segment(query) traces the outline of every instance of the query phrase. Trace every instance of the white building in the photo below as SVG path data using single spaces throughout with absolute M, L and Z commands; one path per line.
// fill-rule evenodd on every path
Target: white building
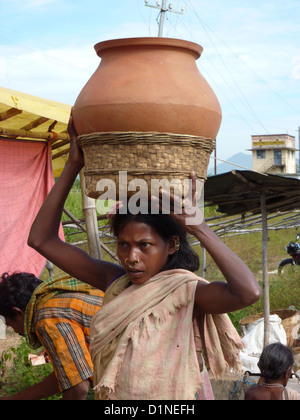
M 296 150 L 295 145 L 295 137 L 287 134 L 282 134 L 280 135 L 256 135 L 252 136 L 252 167 L 253 171 L 262 173 L 285 174 L 296 174 L 296 158 L 295 154 Z

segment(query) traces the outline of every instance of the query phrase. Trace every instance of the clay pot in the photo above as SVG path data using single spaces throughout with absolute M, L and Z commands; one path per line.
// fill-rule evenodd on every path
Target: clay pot
M 101 132 L 117 131 L 122 132 L 154 132 L 192 135 L 215 139 L 221 122 L 221 109 L 218 101 L 213 91 L 197 68 L 196 61 L 200 56 L 203 50 L 200 45 L 182 40 L 166 38 L 131 38 L 105 41 L 96 45 L 95 49 L 101 60 L 99 67 L 84 87 L 78 97 L 74 106 L 73 112 L 75 124 L 79 135 Z
M 106 41 L 95 45 L 96 52 L 102 58 L 98 68 L 79 94 L 73 109 L 74 122 L 79 135 L 78 142 L 84 153 L 86 194 L 93 198 L 98 198 L 104 190 L 99 191 L 98 180 L 112 180 L 117 190 L 116 195 L 117 199 L 124 192 L 131 196 L 129 183 L 141 179 L 148 184 L 145 188 L 139 187 L 144 195 L 149 194 L 152 179 L 165 179 L 175 182 L 174 193 L 183 196 L 182 186 L 192 170 L 196 171 L 198 178 L 205 179 L 210 156 L 215 146 L 215 139 L 221 123 L 221 109 L 214 92 L 198 70 L 196 63 L 202 52 L 202 47 L 194 43 L 181 40 L 165 38 L 133 38 Z M 119 177 L 121 172 L 126 172 L 127 180 L 124 184 Z

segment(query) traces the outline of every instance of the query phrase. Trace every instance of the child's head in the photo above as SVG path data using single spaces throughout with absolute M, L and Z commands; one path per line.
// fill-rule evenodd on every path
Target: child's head
M 261 355 L 258 364 L 259 369 L 260 367 L 262 377 L 266 380 L 278 380 L 284 378 L 288 378 L 291 372 L 294 362 L 293 354 L 289 348 L 284 345 L 280 343 L 274 343 L 265 347 Z
M 22 327 L 21 325 L 15 328 L 11 321 L 15 321 L 21 312 L 24 313 L 27 305 L 31 297 L 33 292 L 41 282 L 35 275 L 28 273 L 15 273 L 11 275 L 4 273 L 0 279 L 0 315 L 6 319 L 6 323 L 14 328 L 16 332 L 21 331 Z

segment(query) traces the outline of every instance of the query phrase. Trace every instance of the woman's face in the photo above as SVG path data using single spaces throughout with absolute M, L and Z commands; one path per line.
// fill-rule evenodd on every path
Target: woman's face
M 142 284 L 161 271 L 167 262 L 168 256 L 174 254 L 176 251 L 174 245 L 174 236 L 166 243 L 157 232 L 148 225 L 144 223 L 133 221 L 131 221 L 120 231 L 117 240 L 117 254 L 125 271 L 129 275 L 130 279 L 133 284 Z

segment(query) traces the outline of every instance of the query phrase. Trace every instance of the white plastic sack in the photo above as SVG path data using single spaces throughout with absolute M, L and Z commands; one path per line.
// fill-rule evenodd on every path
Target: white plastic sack
M 253 373 L 259 373 L 259 369 L 257 365 L 264 346 L 264 318 L 259 319 L 246 327 L 243 327 L 243 331 L 244 335 L 242 339 L 245 345 L 245 349 L 240 352 L 240 356 L 244 372 L 245 371 L 249 371 Z M 286 333 L 282 325 L 281 318 L 275 314 L 270 316 L 270 334 L 269 343 L 279 342 L 287 346 L 287 338 Z
M 6 339 L 6 326 L 4 318 L 0 316 L 0 339 Z

